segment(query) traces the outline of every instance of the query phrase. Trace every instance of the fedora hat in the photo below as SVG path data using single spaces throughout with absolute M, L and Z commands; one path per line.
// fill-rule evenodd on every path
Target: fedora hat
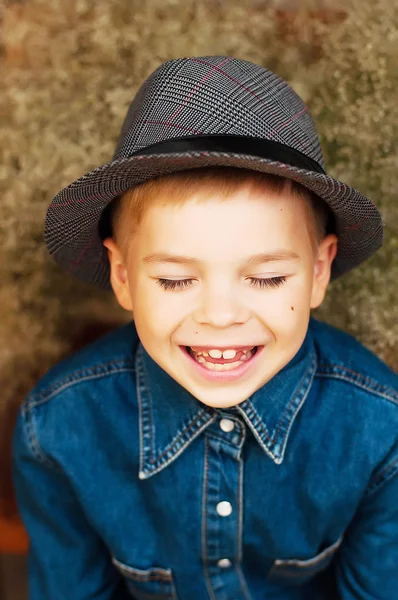
M 219 166 L 242 168 L 283 176 L 299 183 L 325 201 L 334 214 L 334 231 L 338 237 L 338 250 L 332 265 L 331 279 L 335 279 L 352 269 L 371 256 L 383 243 L 383 224 L 381 214 L 371 201 L 355 189 L 327 175 L 318 136 L 307 106 L 286 82 L 266 68 L 247 61 L 224 56 L 206 56 L 175 59 L 162 64 L 144 82 L 133 99 L 127 112 L 112 160 L 80 177 L 56 195 L 47 210 L 44 235 L 49 252 L 58 264 L 69 273 L 85 281 L 104 288 L 110 288 L 108 256 L 102 242 L 101 217 L 111 201 L 132 187 L 152 178 L 190 169 Z

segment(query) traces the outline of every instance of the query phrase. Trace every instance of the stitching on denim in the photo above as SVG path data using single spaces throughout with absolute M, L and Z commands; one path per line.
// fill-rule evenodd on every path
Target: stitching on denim
M 316 363 L 314 358 L 311 363 L 308 367 L 301 379 L 298 389 L 296 393 L 290 401 L 285 410 L 279 421 L 277 428 L 274 433 L 272 439 L 268 436 L 259 416 L 256 412 L 250 400 L 248 401 L 254 414 L 255 414 L 259 429 L 263 431 L 266 438 L 267 438 L 271 445 L 275 445 L 277 441 L 277 438 L 283 422 L 291 407 L 296 401 L 302 392 L 304 396 L 311 386 L 312 380 L 311 377 L 306 388 L 303 393 L 303 389 L 305 386 L 305 380 L 312 369 L 313 371 Z M 285 433 L 284 440 L 286 437 Z
M 255 438 L 258 442 L 261 447 L 264 448 L 263 442 L 254 422 L 251 422 L 250 411 L 250 404 L 248 410 L 247 408 L 246 413 L 239 405 L 238 407 L 245 421 L 251 428 L 252 424 L 255 428 L 251 430 Z M 277 460 L 276 454 L 268 447 L 266 447 L 266 452 L 271 455 L 272 459 Z M 245 401 L 249 404 L 250 402 L 249 400 Z M 269 439 L 267 435 L 265 436 Z
M 192 442 L 195 438 L 199 436 L 206 427 L 212 423 L 212 421 L 207 422 L 209 423 L 204 423 L 202 427 L 196 431 L 194 436 L 188 439 L 187 442 L 180 446 L 180 448 L 174 452 L 171 456 L 162 462 L 158 467 L 153 469 L 149 471 L 149 474 L 152 475 L 160 471 L 168 466 L 172 462 L 184 451 L 188 444 Z
M 254 405 L 252 404 L 251 400 L 247 400 L 247 404 L 249 405 L 252 415 L 254 415 L 253 421 L 253 425 L 257 428 L 261 430 L 266 438 L 271 444 L 272 446 L 275 443 L 269 435 L 265 427 L 262 422 L 260 417 L 255 409 Z
M 113 564 L 117 567 L 131 579 L 138 582 L 145 582 L 156 581 L 167 582 L 171 583 L 173 579 L 173 575 L 171 569 L 165 569 L 158 567 L 153 567 L 146 570 L 137 569 L 121 562 L 114 557 L 112 557 Z
M 158 455 L 156 459 L 150 459 L 151 464 L 160 461 L 164 455 L 170 453 L 168 452 L 174 451 L 174 447 L 178 445 L 181 439 L 188 430 L 192 429 L 192 426 L 196 424 L 197 421 L 201 419 L 204 414 L 207 414 L 206 411 L 203 411 L 192 420 L 190 422 L 178 435 L 178 437 L 174 439 L 164 451 L 159 455 Z M 184 445 L 184 442 L 181 443 Z
M 25 425 L 25 430 L 29 446 L 32 453 L 38 461 L 51 467 L 58 471 L 62 471 L 58 466 L 46 456 L 41 448 L 34 430 L 33 420 L 33 416 L 30 405 L 23 405 L 22 410 L 22 416 L 24 417 Z
M 237 552 L 238 564 L 242 558 L 242 529 L 243 507 L 243 496 L 242 492 L 243 474 L 243 468 L 244 466 L 242 456 L 242 448 L 244 443 L 244 439 L 243 439 L 239 449 L 237 458 L 238 462 L 238 526 Z
M 297 567 L 301 569 L 310 569 L 314 568 L 323 563 L 323 561 L 333 556 L 340 546 L 343 540 L 343 535 L 337 541 L 314 557 L 310 559 L 305 560 L 295 559 L 279 559 L 275 560 L 275 566 L 280 570 L 291 567 Z
M 199 413 L 188 423 L 182 431 L 178 432 L 178 434 L 165 449 L 162 453 L 154 458 L 153 436 L 152 433 L 150 435 L 150 454 L 149 463 L 152 465 L 157 463 L 162 460 L 164 456 L 170 453 L 175 452 L 175 448 L 181 443 L 180 451 L 182 451 L 184 444 L 183 438 L 195 425 L 199 421 L 208 415 L 210 416 L 210 411 L 202 408 Z M 140 368 L 142 368 L 143 377 L 142 378 L 142 383 L 145 389 L 146 396 L 150 399 L 150 387 L 147 385 L 148 377 L 144 362 L 140 356 Z M 213 413 L 208 421 L 203 424 L 196 433 L 196 436 L 207 426 L 217 418 L 217 411 L 213 411 Z M 152 415 L 151 404 L 149 404 L 150 424 L 151 431 L 153 431 L 152 422 Z M 162 462 L 167 464 L 168 460 Z M 191 441 L 188 437 L 187 442 Z
M 145 469 L 144 451 L 144 438 L 145 434 L 144 430 L 143 413 L 143 404 L 141 394 L 141 373 L 140 371 L 141 367 L 137 351 L 136 360 L 136 370 L 137 374 L 136 379 L 136 385 L 137 399 L 139 414 L 139 429 L 140 451 L 140 457 L 139 476 L 144 473 Z
M 154 435 L 153 431 L 152 408 L 152 400 L 150 394 L 150 389 L 147 385 L 148 376 L 146 371 L 144 359 L 143 361 L 142 356 L 142 351 L 140 357 L 140 362 L 143 376 L 141 382 L 145 390 L 147 402 L 147 412 L 149 421 L 150 441 L 150 446 L 149 444 L 150 452 L 150 456 L 149 461 L 152 465 L 155 462 L 153 458 L 153 447 Z
M 317 368 L 317 357 L 315 353 L 314 353 L 312 365 L 307 372 L 308 376 L 308 384 L 303 383 L 302 390 L 302 397 L 296 405 L 294 411 L 291 416 L 286 426 L 286 430 L 283 438 L 281 443 L 282 447 L 280 461 L 282 461 L 284 454 L 288 436 L 289 436 L 294 421 L 298 413 L 309 395 L 311 391 L 315 375 Z
M 369 497 L 385 483 L 397 474 L 398 474 L 398 458 L 394 462 L 385 467 L 381 472 L 377 474 L 373 482 L 370 483 L 368 487 L 365 491 L 365 496 Z
M 246 600 L 252 600 L 252 598 L 248 589 L 246 581 L 241 568 L 240 564 L 236 564 L 236 570 L 243 590 L 244 596 Z
M 114 371 L 95 375 L 83 377 L 62 387 L 61 387 L 45 398 L 35 401 L 31 401 L 30 404 L 32 407 L 36 407 L 46 403 L 59 394 L 70 388 L 86 382 L 107 377 L 109 377 L 118 373 L 129 372 L 134 371 L 130 368 L 121 368 L 119 369 L 115 369 Z
M 398 394 L 392 387 L 380 384 L 375 380 L 363 374 L 336 363 L 319 364 L 319 369 L 315 376 L 326 377 L 343 380 L 355 385 L 360 388 L 398 404 Z M 341 373 L 337 373 L 333 370 L 343 371 Z
M 207 436 L 205 436 L 204 468 L 202 494 L 202 525 L 201 529 L 202 539 L 202 559 L 203 571 L 206 583 L 206 586 L 211 600 L 216 600 L 212 587 L 208 571 L 207 542 L 207 520 L 208 496 L 207 498 L 208 490 L 208 450 L 209 442 Z
M 243 477 L 244 463 L 241 452 L 243 447 L 244 441 L 243 439 L 242 445 L 239 451 L 238 458 L 239 465 L 238 480 L 238 563 L 236 566 L 237 573 L 240 580 L 244 595 L 246 600 L 251 600 L 251 596 L 248 590 L 246 582 L 240 567 L 240 563 L 242 559 L 242 544 L 243 526 L 242 522 L 243 518 Z M 243 429 L 244 434 L 245 436 L 245 432 Z
M 179 432 L 176 438 L 175 437 L 160 455 L 153 459 L 154 454 L 153 451 L 153 441 L 152 412 L 151 408 L 152 404 L 150 400 L 149 406 L 150 406 L 149 410 L 150 418 L 151 436 L 150 455 L 149 462 L 153 464 L 162 459 L 164 455 L 169 453 L 173 451 L 174 447 L 179 444 L 180 440 L 185 434 L 185 433 L 191 429 L 196 422 L 200 420 L 203 416 L 207 414 L 207 410 L 201 410 L 198 415 L 191 420 L 182 431 Z M 146 372 L 145 365 L 144 361 L 142 359 L 141 363 L 144 377 L 143 378 L 143 383 L 145 387 L 145 391 L 148 398 L 151 399 L 150 389 L 147 384 L 148 378 L 148 373 Z
M 36 406 L 51 399 L 54 395 L 72 386 L 84 381 L 114 374 L 115 373 L 127 371 L 134 371 L 134 365 L 132 361 L 124 361 L 119 360 L 101 364 L 88 368 L 79 370 L 56 382 L 50 385 L 41 392 L 31 393 L 28 396 L 28 400 L 31 406 Z M 118 368 L 112 368 L 113 365 L 118 365 Z
M 280 420 L 277 428 L 274 434 L 274 443 L 276 443 L 276 439 L 279 434 L 279 432 L 282 427 L 282 423 L 284 419 L 288 420 L 292 418 L 288 414 L 291 407 L 296 401 L 301 394 L 304 398 L 306 397 L 312 384 L 313 379 L 316 368 L 316 357 L 315 354 L 311 362 L 303 376 L 300 382 L 298 391 L 297 392 L 286 408 Z M 286 437 L 288 432 L 286 432 L 284 436 L 283 441 Z M 308 377 L 308 384 L 306 384 L 306 380 Z

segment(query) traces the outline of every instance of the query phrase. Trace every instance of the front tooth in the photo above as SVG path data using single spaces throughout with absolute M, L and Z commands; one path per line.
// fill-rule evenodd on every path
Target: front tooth
M 213 358 L 219 359 L 220 358 L 224 355 L 223 354 L 220 350 L 214 349 L 211 350 L 210 349 L 208 354 Z
M 225 351 L 224 351 L 222 355 L 224 359 L 231 359 L 235 357 L 237 352 L 233 349 L 229 349 Z

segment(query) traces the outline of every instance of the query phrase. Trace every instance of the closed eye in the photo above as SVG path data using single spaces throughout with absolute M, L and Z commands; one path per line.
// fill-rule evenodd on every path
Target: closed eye
M 266 278 L 248 278 L 250 285 L 261 288 L 275 288 L 280 286 L 287 280 L 286 276 L 278 276 L 280 277 Z M 183 289 L 191 286 L 195 279 L 191 279 L 173 280 L 160 278 L 155 281 L 166 290 L 170 290 Z
M 250 282 L 251 280 L 251 285 L 261 287 L 259 288 L 270 287 L 278 287 L 282 285 L 287 280 L 286 276 L 278 276 L 280 277 L 268 278 L 249 278 Z
M 163 279 L 161 278 L 156 280 L 156 284 L 157 283 L 162 287 L 167 290 L 169 290 L 182 289 L 190 286 L 194 280 L 195 279 L 175 280 Z

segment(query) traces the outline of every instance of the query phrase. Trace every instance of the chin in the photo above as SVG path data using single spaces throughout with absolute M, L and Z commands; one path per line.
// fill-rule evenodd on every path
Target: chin
M 196 399 L 203 404 L 212 408 L 225 409 L 234 407 L 240 404 L 250 397 L 250 394 L 242 398 L 239 398 L 234 401 L 223 399 L 198 397 L 196 394 L 193 394 Z

